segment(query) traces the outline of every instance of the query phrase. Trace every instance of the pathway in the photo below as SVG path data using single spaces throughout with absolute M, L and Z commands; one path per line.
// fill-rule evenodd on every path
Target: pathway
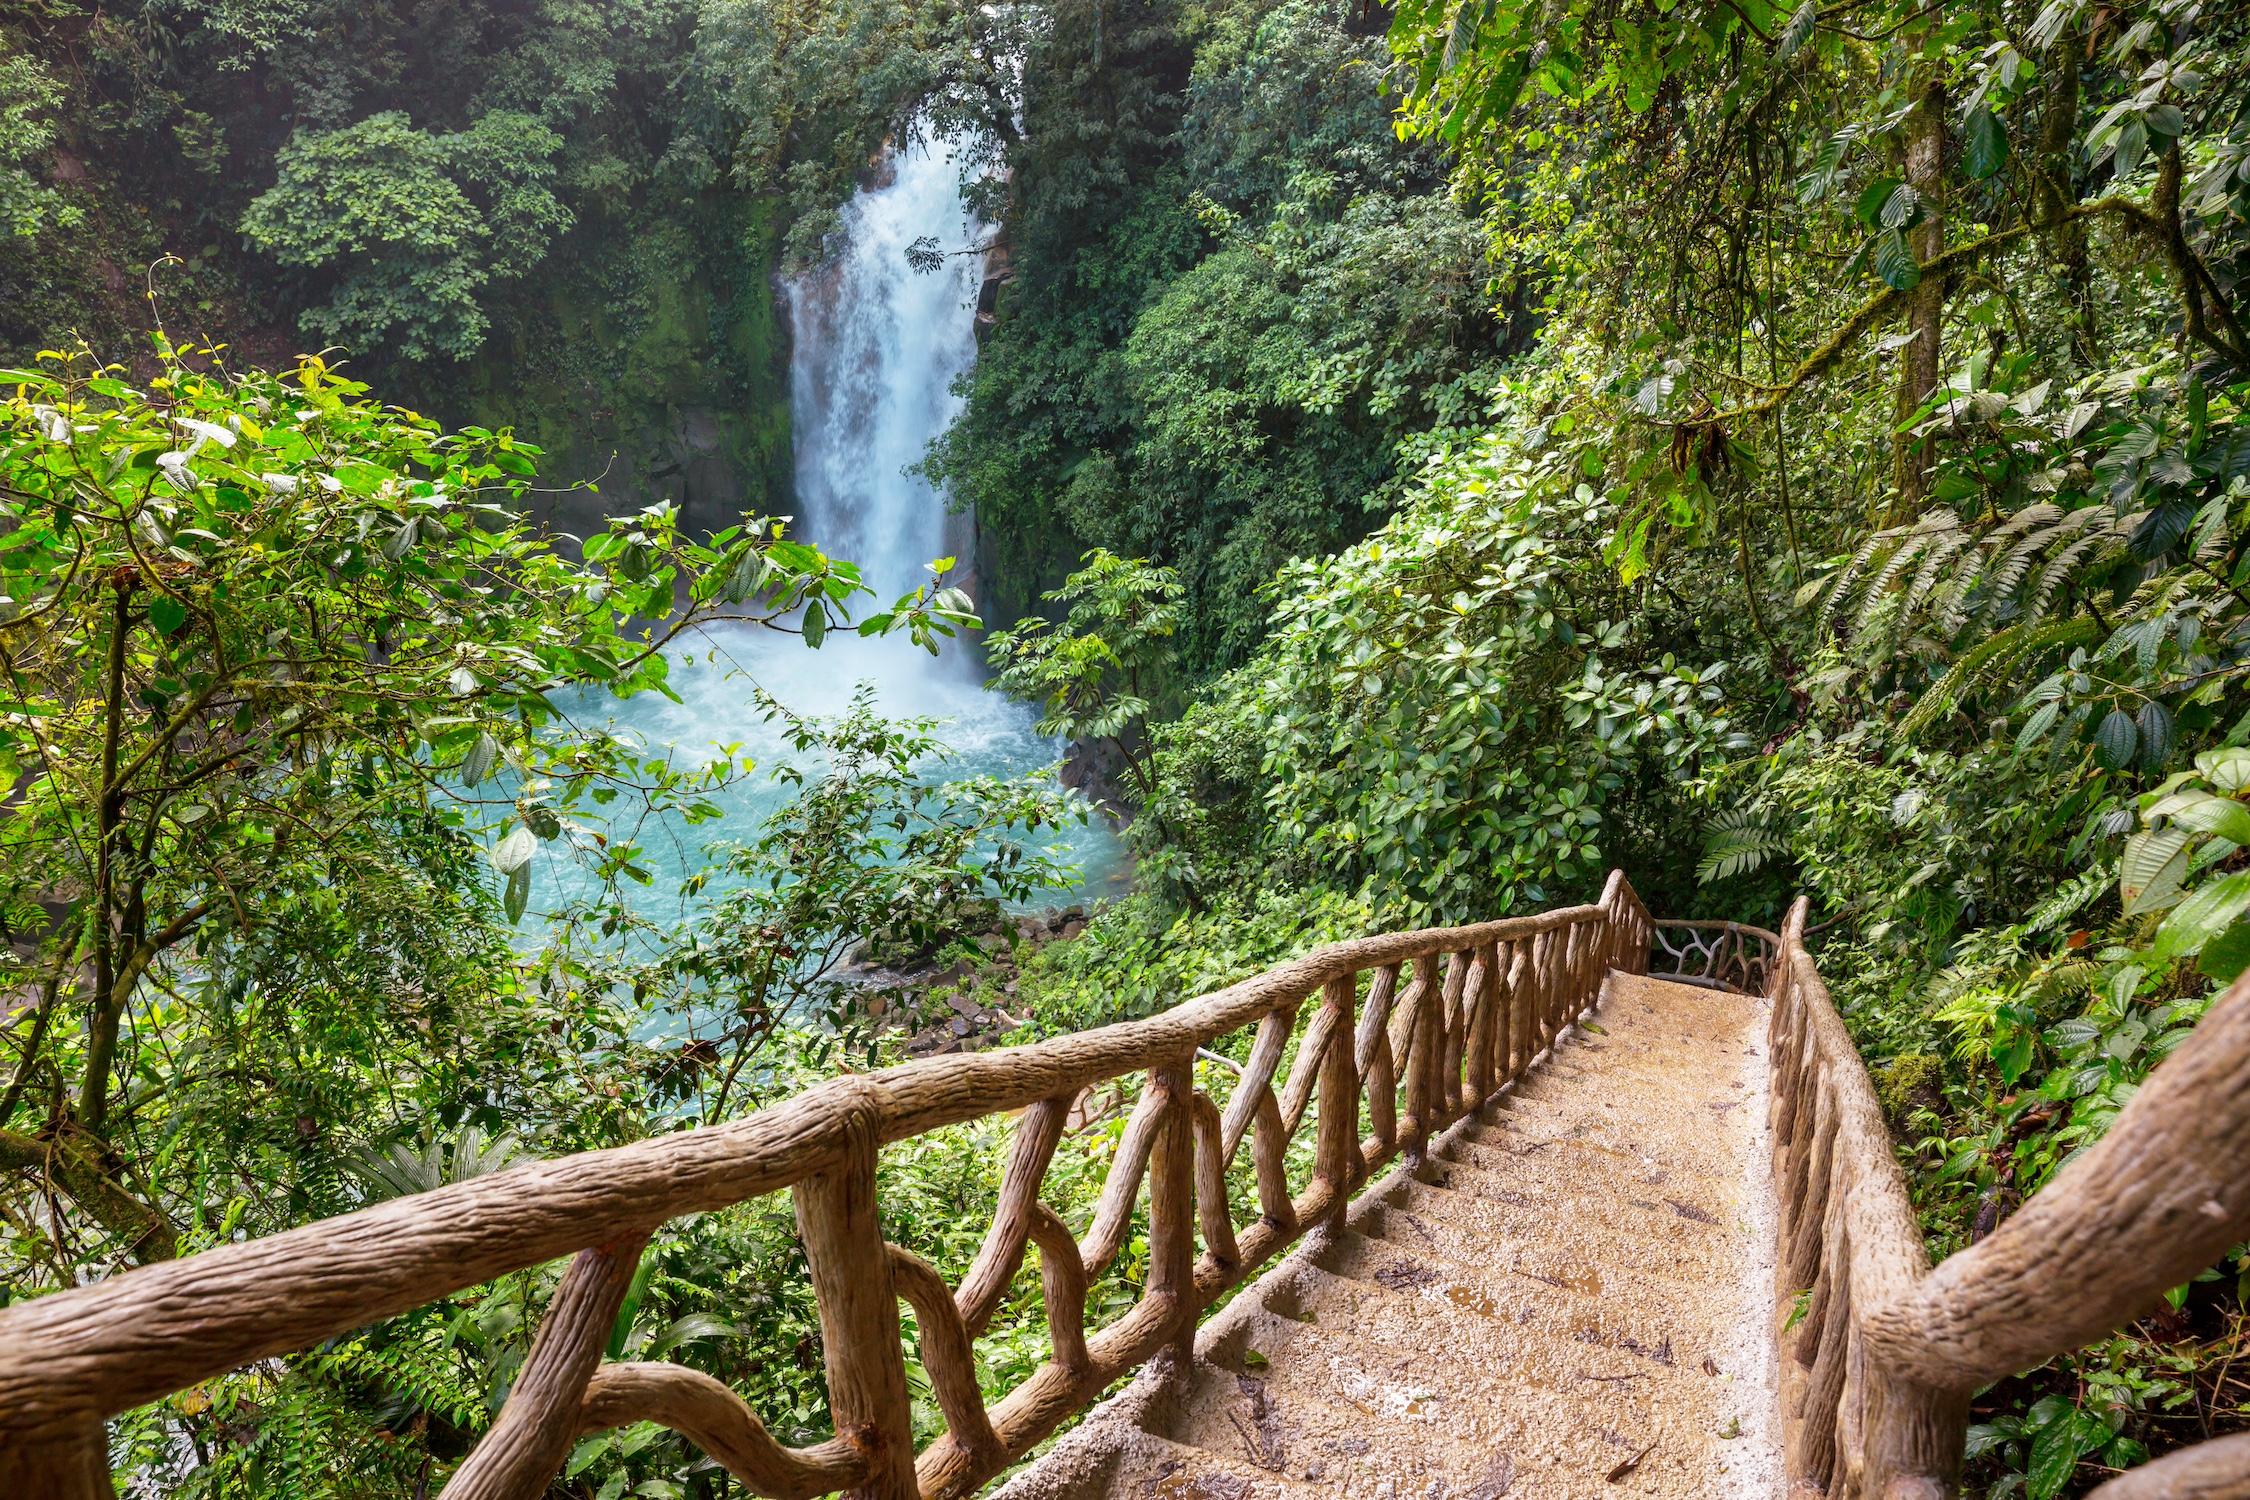
M 1773 1385 L 1773 1221 L 1766 1114 L 1765 1003 L 1760 999 L 1615 973 L 1593 1018 L 1494 1107 L 1448 1132 L 1418 1169 L 1401 1170 L 1358 1201 L 1345 1234 L 1309 1243 L 1244 1292 L 1202 1332 L 1185 1400 L 1168 1400 L 1160 1381 L 1146 1377 L 1002 1493 L 1010 1500 L 1104 1495 L 1134 1500 L 1250 1500 L 1254 1497 L 1338 1496 L 1388 1500 L 1554 1500 L 1583 1496 L 1778 1496 L 1781 1470 Z

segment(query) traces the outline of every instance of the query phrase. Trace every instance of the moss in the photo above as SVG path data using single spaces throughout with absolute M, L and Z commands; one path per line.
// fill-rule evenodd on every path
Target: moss
M 1943 1065 L 1939 1058 L 1926 1054 L 1914 1053 L 1899 1056 L 1875 1073 L 1874 1080 L 1879 1101 L 1892 1118 L 1902 1120 L 1918 1108 L 1942 1112 Z
M 420 372 L 445 393 L 431 404 L 453 421 L 510 427 L 548 451 L 542 477 L 556 486 L 595 486 L 542 499 L 540 516 L 566 531 L 598 528 L 603 518 L 665 499 L 681 505 L 692 528 L 717 530 L 745 511 L 789 513 L 793 494 L 787 338 L 775 304 L 774 273 L 780 251 L 772 204 L 754 200 L 702 222 L 659 222 L 625 237 L 591 237 L 564 247 L 496 323 L 507 329 L 466 366 Z

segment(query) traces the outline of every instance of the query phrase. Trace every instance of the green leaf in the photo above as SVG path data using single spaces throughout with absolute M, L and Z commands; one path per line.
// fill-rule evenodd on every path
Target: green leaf
M 2068 1483 L 2082 1457 L 2109 1444 L 2112 1435 L 2107 1423 L 2089 1411 L 2075 1410 L 2043 1427 L 2033 1441 L 2028 1468 L 2026 1500 L 2054 1500 Z
M 2174 823 L 2191 830 L 2215 835 L 2239 846 L 2250 846 L 2250 808 L 2229 798 L 2206 797 L 2180 804 L 2169 810 Z
M 805 605 L 802 618 L 802 630 L 805 642 L 809 648 L 818 649 L 823 641 L 828 623 L 825 610 L 821 601 L 816 598 Z
M 1903 184 L 1901 179 L 1889 175 L 1876 178 L 1862 193 L 1855 204 L 1855 216 L 1862 225 L 1871 230 L 1878 227 L 1879 215 L 1895 190 Z
M 2187 829 L 2170 828 L 2152 831 L 2144 830 L 2128 839 L 2119 862 L 2119 895 L 2127 915 L 2159 909 L 2176 900 L 2179 882 L 2185 872 L 2191 835 Z
M 531 886 L 531 867 L 527 862 L 518 867 L 509 875 L 504 894 L 504 908 L 507 920 L 513 925 L 519 922 L 527 907 Z
M 1776 65 L 1785 66 L 1793 60 L 1813 34 L 1818 19 L 1819 11 L 1817 0 L 1805 0 L 1794 13 L 1779 39 L 1776 54 Z
M 592 1464 L 610 1444 L 609 1432 L 604 1431 L 581 1442 L 573 1451 L 564 1469 L 564 1479 L 574 1478 Z
M 1921 278 L 1920 268 L 1897 228 L 1891 228 L 1879 235 L 1875 241 L 1874 264 L 1877 275 L 1891 290 L 1908 291 L 1918 285 Z
M 746 550 L 729 574 L 723 589 L 724 598 L 730 604 L 741 604 L 751 595 L 762 580 L 765 572 L 764 558 L 754 547 Z
M 2139 731 L 2132 717 L 2121 708 L 2112 710 L 2099 725 L 2094 736 L 2095 762 L 2105 769 L 2119 770 L 2132 759 L 2139 740 Z
M 499 758 L 499 745 L 489 733 L 481 734 L 463 761 L 461 772 L 464 784 L 472 789 L 481 785 L 490 775 Z
M 2127 116 L 2117 133 L 2114 160 L 2115 175 L 2121 182 L 2135 173 L 2145 152 L 2148 141 L 2148 132 L 2145 119 L 2137 113 Z
M 2149 1458 L 2147 1446 L 2137 1440 L 2125 1437 L 2117 1437 L 2110 1442 L 2103 1451 L 2103 1462 L 2106 1467 L 2119 1470 L 2131 1469 L 2147 1462 Z
M 492 852 L 490 859 L 495 869 L 502 874 L 511 876 L 526 867 L 537 849 L 537 835 L 528 827 L 517 827 Z
M 1921 197 L 1913 187 L 1903 183 L 1895 188 L 1880 210 L 1877 221 L 1880 227 L 1888 229 L 1902 229 L 1909 227 L 1921 217 L 1922 203 Z
M 2199 753 L 2194 760 L 2197 767 L 2220 792 L 2232 794 L 2250 786 L 2250 748 L 2238 746 L 2223 746 L 2213 750 Z
M 2231 984 L 2250 963 L 2250 923 L 2239 922 L 2205 944 L 2199 957 L 2198 971 L 2221 984 Z
M 1475 51 L 1476 40 L 1486 9 L 1486 0 L 1462 0 L 1449 29 L 1440 64 L 1441 71 L 1448 74 L 1455 72 Z
M 2185 899 L 2164 919 L 2151 954 L 2157 958 L 2194 955 L 2230 927 L 2250 905 L 2250 871 L 2227 876 L 2203 886 Z
M 2144 771 L 2160 771 L 2171 754 L 2175 741 L 2175 725 L 2173 715 L 2162 703 L 2152 699 L 2143 705 L 2137 717 L 2137 723 L 2140 739 L 2140 761 Z
M 150 620 L 160 634 L 168 637 L 177 631 L 186 621 L 188 612 L 184 604 L 168 594 L 159 594 L 152 599 L 149 608 Z
M 2012 1085 L 2029 1069 L 2036 1057 L 2036 1034 L 2028 1029 L 2017 1033 L 2003 1046 L 1995 1048 L 1992 1054 L 1993 1061 L 2005 1082 Z
M 2008 155 L 2008 143 L 2004 126 L 1990 108 L 1981 106 L 1969 116 L 1962 159 L 1963 169 L 1971 179 L 1982 181 L 1995 175 L 2005 163 Z

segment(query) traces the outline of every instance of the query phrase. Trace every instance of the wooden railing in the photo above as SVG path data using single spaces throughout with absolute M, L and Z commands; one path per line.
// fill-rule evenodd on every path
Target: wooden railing
M 1761 994 L 1766 991 L 1773 963 L 1780 950 L 1778 936 L 1766 930 L 1731 921 L 1701 921 L 1661 919 L 1652 923 L 1652 951 L 1648 972 L 1655 977 L 1738 993 Z
M 299 1349 L 508 1273 L 575 1254 L 499 1417 L 445 1486 L 449 1500 L 541 1495 L 583 1434 L 647 1420 L 683 1433 L 758 1495 L 799 1498 L 841 1489 L 882 1500 L 962 1496 L 1014 1461 L 1126 1371 L 1155 1358 L 1186 1364 L 1199 1315 L 1273 1255 L 1312 1229 L 1340 1225 L 1352 1189 L 1517 1078 L 1598 995 L 1611 968 L 1645 973 L 1652 923 L 1622 873 L 1612 873 L 1600 903 L 1523 918 L 1344 942 L 1153 1017 L 1015 1049 L 937 1058 L 830 1082 L 738 1121 L 525 1167 L 416 1195 L 263 1239 L 224 1246 L 0 1311 L 0 1495 L 110 1500 L 105 1418 L 253 1362 Z M 818 1308 L 834 1437 L 808 1449 L 783 1448 L 728 1386 L 682 1365 L 600 1362 L 644 1244 L 662 1222 L 786 1189 L 791 1190 Z M 875 1172 L 882 1147 L 932 1130 L 1020 1108 L 991 1228 L 959 1288 L 879 1233 Z M 1039 1196 L 1072 1103 L 1090 1085 L 1147 1074 L 1083 1240 Z M 1027 1242 L 1038 1245 L 1052 1357 L 993 1407 L 981 1400 L 970 1350 L 1015 1279 Z M 1148 1265 L 1139 1301 L 1104 1328 L 1084 1327 L 1086 1286 L 1124 1246 L 1146 1177 Z M 897 1302 L 915 1308 L 925 1369 L 949 1430 L 915 1454 Z M 1254 1026 L 1246 1063 L 1222 1105 L 1193 1086 L 1195 1050 Z M 1226 1176 L 1248 1139 L 1261 1214 L 1245 1226 L 1231 1222 Z M 1289 1142 L 1309 1120 L 1315 1133 L 1309 1181 L 1294 1193 L 1287 1175 Z
M 2066 1168 L 1992 1235 L 1933 1268 L 1869 1075 L 1803 943 L 1806 902 L 1798 901 L 1778 938 L 1771 987 L 1772 1116 L 1780 1239 L 1777 1271 L 1786 1462 L 1792 1488 L 1890 1500 L 1931 1500 L 1956 1493 L 1971 1393 L 2083 1345 L 2156 1308 L 2164 1291 L 2186 1283 L 2250 1234 L 2250 974 L 2238 980 L 2149 1078 L 2099 1143 Z M 2097 1500 L 2212 1500 L 2250 1496 L 2250 1438 L 2235 1436 L 2184 1450 L 2112 1480 L 2095 1492 Z

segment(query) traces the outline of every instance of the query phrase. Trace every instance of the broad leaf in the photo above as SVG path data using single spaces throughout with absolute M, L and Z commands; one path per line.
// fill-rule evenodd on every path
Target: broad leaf
M 1918 285 L 1921 278 L 1921 270 L 1898 229 L 1890 228 L 1875 239 L 1874 265 L 1878 276 L 1891 290 L 1908 291 Z
M 1981 181 L 1994 176 L 2005 164 L 2008 154 L 2008 143 L 2004 126 L 1990 108 L 1981 106 L 1969 115 L 1962 159 L 1963 169 L 1970 178 Z
M 2242 872 L 2210 882 L 2186 898 L 2165 918 L 2150 954 L 2159 959 L 2195 955 L 2235 923 L 2245 910 L 2250 910 L 2250 872 Z
M 2168 828 L 2159 830 L 2145 830 L 2128 839 L 2120 859 L 2119 884 L 2120 898 L 2128 914 L 2161 907 L 2176 890 L 2184 872 L 2191 835 L 2186 829 Z
M 2195 831 L 2214 834 L 2238 846 L 2250 846 L 2250 808 L 2229 798 L 2205 797 L 2198 799 L 2166 799 L 2178 802 L 2169 813 L 2175 823 Z
M 461 770 L 464 784 L 472 788 L 479 786 L 489 777 L 499 758 L 499 745 L 489 733 L 481 734 L 464 759 Z
M 1876 178 L 1862 193 L 1855 204 L 1855 216 L 1861 224 L 1870 229 L 1878 227 L 1880 214 L 1896 189 L 1903 185 L 1902 180 L 1891 175 Z
M 2219 791 L 2233 794 L 2250 785 L 2250 748 L 2239 746 L 2224 746 L 2196 755 L 2196 765 Z
M 1794 13 L 1780 36 L 1776 52 L 1776 64 L 1785 66 L 1793 60 L 1813 34 L 1819 15 L 1818 0 L 1805 0 Z
M 2081 1458 L 2106 1446 L 2113 1437 L 2107 1423 L 2089 1411 L 2075 1410 L 2043 1427 L 2032 1442 L 2026 1488 L 2027 1500 L 2053 1500 L 2066 1487 Z
M 512 875 L 526 867 L 537 849 L 538 838 L 530 828 L 519 826 L 496 846 L 491 855 L 491 862 L 497 871 L 505 875 Z
M 1920 216 L 1922 201 L 1920 195 L 1912 186 L 1901 183 L 1895 188 L 1880 210 L 1877 220 L 1881 228 L 1901 229 L 1911 226 Z
M 2130 762 L 2138 745 L 2139 731 L 2132 716 L 2120 707 L 2112 710 L 2100 723 L 2094 737 L 2095 760 L 2103 769 L 2114 770 L 2120 769 Z
M 2250 963 L 2250 922 L 2239 922 L 2206 943 L 2199 957 L 2198 970 L 2222 985 L 2231 984 Z
M 2144 703 L 2136 718 L 2140 739 L 2140 762 L 2144 771 L 2155 772 L 2161 769 L 2170 756 L 2175 742 L 2175 723 L 2173 715 L 2161 702 L 2152 699 Z

